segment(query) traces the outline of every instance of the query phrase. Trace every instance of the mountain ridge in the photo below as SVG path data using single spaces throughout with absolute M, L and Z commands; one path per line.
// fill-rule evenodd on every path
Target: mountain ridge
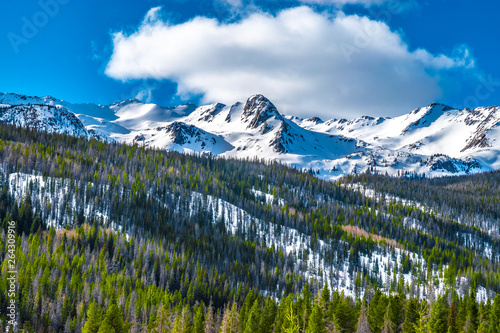
M 239 102 L 229 105 L 218 103 L 202 106 L 197 106 L 191 103 L 170 107 L 164 107 L 131 99 L 107 105 L 85 104 L 73 104 L 50 96 L 40 97 L 9 93 L 0 93 L 0 106 L 17 108 L 29 106 L 31 111 L 26 114 L 6 115 L 3 120 L 22 126 L 37 127 L 45 131 L 52 131 L 90 138 L 134 144 L 140 143 L 153 147 L 191 153 L 214 154 L 223 157 L 251 158 L 256 157 L 280 161 L 300 168 L 313 170 L 323 179 L 334 179 L 349 174 L 367 172 L 395 175 L 413 174 L 431 176 L 458 175 L 500 169 L 500 107 L 484 107 L 458 110 L 444 104 L 434 103 L 394 118 L 365 116 L 355 119 L 332 119 L 324 121 L 317 117 L 303 119 L 299 117 L 283 115 L 269 99 L 260 94 L 253 95 L 244 103 Z M 29 113 L 38 113 L 48 108 L 54 111 L 64 110 L 74 115 L 81 124 L 54 120 L 31 123 Z M 58 119 L 53 114 L 49 118 Z

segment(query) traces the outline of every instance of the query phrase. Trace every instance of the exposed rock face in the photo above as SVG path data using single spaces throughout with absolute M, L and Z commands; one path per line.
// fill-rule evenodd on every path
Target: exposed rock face
M 242 121 L 249 122 L 248 127 L 250 129 L 256 129 L 263 124 L 273 117 L 278 120 L 283 121 L 284 119 L 272 102 L 262 95 L 254 95 L 248 99 L 244 107 L 242 115 Z
M 274 151 L 278 153 L 288 153 L 289 151 L 287 147 L 288 145 L 293 143 L 292 140 L 292 136 L 290 133 L 290 126 L 283 122 L 280 128 L 276 133 L 274 137 L 271 141 L 270 144 Z
M 452 174 L 463 172 L 469 173 L 474 169 L 481 169 L 481 163 L 476 160 L 472 158 L 465 159 L 455 159 L 443 154 L 437 154 L 432 156 L 426 161 L 424 163 L 428 166 L 430 170 L 434 171 L 439 170 L 443 170 Z
M 486 113 L 488 114 L 485 119 L 479 123 L 476 131 L 473 136 L 468 139 L 467 144 L 462 150 L 462 152 L 470 149 L 479 148 L 484 148 L 492 146 L 488 143 L 487 132 L 496 127 L 500 126 L 500 115 L 498 112 L 498 108 L 493 107 L 489 108 L 482 108 L 474 110 L 471 110 L 471 118 L 469 120 L 472 125 L 475 125 L 479 120 L 474 121 L 473 117 L 477 119 Z
M 313 117 L 306 120 L 307 121 L 315 124 L 319 124 L 324 122 L 323 121 L 321 118 L 317 117 Z
M 178 122 L 174 122 L 164 129 L 170 134 L 172 138 L 174 143 L 179 145 L 183 145 L 187 143 L 191 143 L 191 140 L 200 141 L 201 136 L 203 131 L 196 127 L 192 125 L 187 125 L 183 123 Z
M 221 112 L 226 105 L 220 103 L 216 103 L 216 104 L 211 105 L 200 113 L 200 119 L 199 117 L 198 121 L 212 122 L 215 116 Z

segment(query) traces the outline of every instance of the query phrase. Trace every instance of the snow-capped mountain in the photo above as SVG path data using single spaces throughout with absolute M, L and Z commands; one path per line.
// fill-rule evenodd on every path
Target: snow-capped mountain
M 59 105 L 55 106 L 49 105 L 14 105 L 0 104 L 0 121 L 13 125 L 30 128 L 53 133 L 66 134 L 71 136 L 88 138 L 95 137 L 95 133 L 87 130 L 76 116 L 71 112 Z
M 457 110 L 443 104 L 432 104 L 395 118 L 370 117 L 366 116 L 356 119 L 335 119 L 324 121 L 316 117 L 305 119 L 282 115 L 274 104 L 262 95 L 253 95 L 244 103 L 238 102 L 230 106 L 218 103 L 198 107 L 192 104 L 169 107 L 143 103 L 135 98 L 110 105 L 74 104 L 51 97 L 34 97 L 5 93 L 0 95 L 1 121 L 21 126 L 25 126 L 82 137 L 96 137 L 108 140 L 187 152 L 194 152 L 218 155 L 223 157 L 258 158 L 281 161 L 302 168 L 312 169 L 322 178 L 334 179 L 342 175 L 367 171 L 400 175 L 408 172 L 432 176 L 472 173 L 500 168 L 500 107 L 495 107 Z

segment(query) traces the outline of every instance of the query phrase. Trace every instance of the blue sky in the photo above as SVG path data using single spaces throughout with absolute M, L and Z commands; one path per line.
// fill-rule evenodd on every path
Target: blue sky
M 0 91 L 37 95 L 50 95 L 73 102 L 90 102 L 104 104 L 135 97 L 164 105 L 172 105 L 184 102 L 206 103 L 218 101 L 229 103 L 244 99 L 254 93 L 265 93 L 284 113 L 300 115 L 318 115 L 324 118 L 366 115 L 397 115 L 435 101 L 459 107 L 500 105 L 500 68 L 497 61 L 500 48 L 500 3 L 493 1 L 475 2 L 467 0 L 400 1 L 394 0 L 314 0 L 291 1 L 203 0 L 144 1 L 7 0 L 0 3 Z

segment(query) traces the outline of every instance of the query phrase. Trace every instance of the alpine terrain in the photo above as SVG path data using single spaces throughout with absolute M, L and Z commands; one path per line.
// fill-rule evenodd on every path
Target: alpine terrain
M 0 272 L 0 331 L 4 332 L 11 314 L 8 307 L 15 303 L 18 320 L 16 328 L 29 332 L 193 332 L 422 333 L 500 332 L 500 107 L 456 110 L 437 103 L 395 118 L 305 119 L 283 115 L 270 100 L 258 94 L 241 103 L 163 107 L 132 99 L 110 105 L 74 104 L 53 98 L 0 93 Z M 15 270 L 15 289 L 8 279 Z
M 166 108 L 153 104 L 146 104 L 134 99 L 104 106 L 92 104 L 73 104 L 50 97 L 34 97 L 5 93 L 0 95 L 1 121 L 12 124 L 83 137 L 94 137 L 100 139 L 182 152 L 210 154 L 223 157 L 251 158 L 260 157 L 285 163 L 293 167 L 314 170 L 321 179 L 337 179 L 344 175 L 367 172 L 392 175 L 412 174 L 430 176 L 460 175 L 500 169 L 500 107 L 483 107 L 475 109 L 457 110 L 443 104 L 434 104 L 414 110 L 407 114 L 393 118 L 362 117 L 358 119 L 334 119 L 323 121 L 317 117 L 306 119 L 282 115 L 272 102 L 262 95 L 251 96 L 246 102 L 228 106 L 218 103 L 199 107 L 189 104 Z

